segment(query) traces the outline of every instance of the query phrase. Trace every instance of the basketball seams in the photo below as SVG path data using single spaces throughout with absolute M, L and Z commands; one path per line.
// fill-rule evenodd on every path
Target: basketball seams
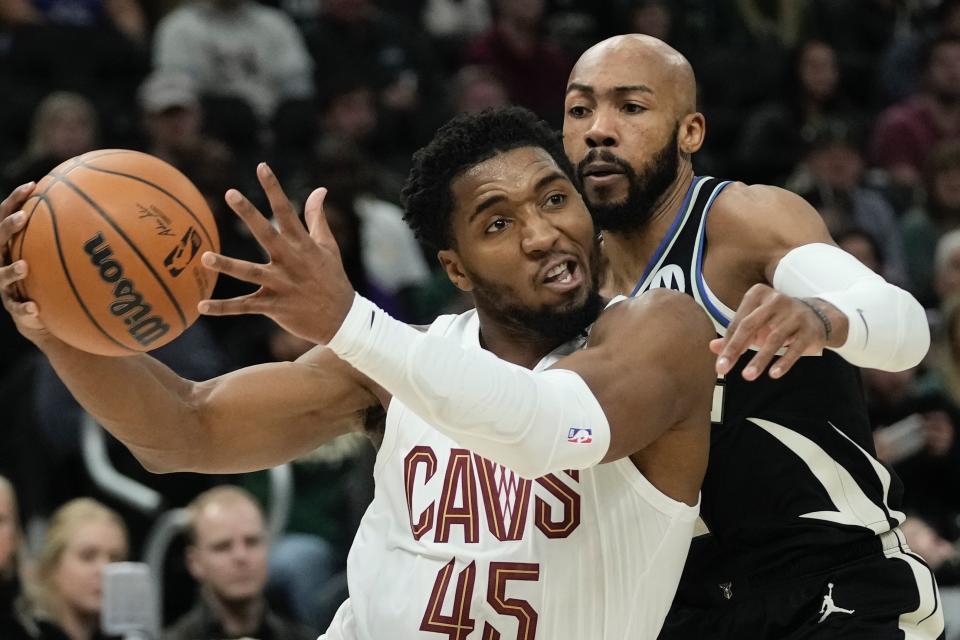
M 211 249 L 215 249 L 216 247 L 208 230 L 193 211 L 183 202 L 173 194 L 155 183 L 138 176 L 110 169 L 106 169 L 85 163 L 81 164 L 87 169 L 98 172 L 127 178 L 147 185 L 156 189 L 174 201 L 189 214 L 200 228 L 206 238 L 207 242 Z
M 75 169 L 81 166 L 86 166 L 86 161 L 124 153 L 141 153 L 125 149 L 106 149 L 108 150 L 92 151 L 63 162 L 62 164 L 70 163 L 66 168 L 60 171 L 56 171 L 57 167 L 50 171 L 48 175 L 55 178 L 41 193 L 33 195 L 44 195 L 62 178 L 66 176 Z
M 123 344 L 117 340 L 100 325 L 87 307 L 79 293 L 68 269 L 62 249 L 56 216 L 52 205 L 47 199 L 45 195 L 39 197 L 44 203 L 51 219 L 51 224 L 58 255 L 62 270 L 75 298 L 87 317 L 100 333 L 110 341 L 124 350 L 132 354 L 136 354 L 140 352 Z
M 184 331 L 189 326 L 184 313 L 178 301 L 168 286 L 163 280 L 137 246 L 105 211 L 91 198 L 68 178 L 61 175 L 58 179 L 82 198 L 117 232 L 140 259 L 142 263 L 152 275 L 166 294 L 180 318 Z

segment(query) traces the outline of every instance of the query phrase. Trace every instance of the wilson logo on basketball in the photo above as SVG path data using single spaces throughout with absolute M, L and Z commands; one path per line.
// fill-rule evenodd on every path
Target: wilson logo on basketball
M 170 326 L 157 316 L 151 316 L 152 306 L 143 300 L 142 294 L 137 291 L 133 282 L 124 276 L 123 267 L 113 257 L 112 249 L 105 242 L 102 234 L 98 233 L 84 244 L 84 250 L 90 256 L 92 264 L 98 268 L 100 277 L 103 281 L 113 286 L 114 301 L 110 305 L 110 311 L 114 316 L 122 317 L 128 332 L 140 345 L 147 346 L 154 342 L 169 331 Z
M 195 257 L 202 243 L 201 237 L 192 226 L 185 233 L 178 244 L 168 255 L 163 262 L 165 266 L 173 277 L 177 277 Z

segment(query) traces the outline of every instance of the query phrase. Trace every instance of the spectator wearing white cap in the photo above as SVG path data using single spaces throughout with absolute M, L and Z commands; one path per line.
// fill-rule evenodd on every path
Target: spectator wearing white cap
M 138 91 L 138 101 L 141 109 L 143 129 L 147 139 L 147 151 L 175 166 L 195 182 L 200 190 L 211 200 L 219 202 L 225 189 L 233 159 L 230 150 L 223 144 L 203 134 L 203 112 L 196 82 L 186 73 L 174 71 L 158 70 L 150 74 L 141 85 Z

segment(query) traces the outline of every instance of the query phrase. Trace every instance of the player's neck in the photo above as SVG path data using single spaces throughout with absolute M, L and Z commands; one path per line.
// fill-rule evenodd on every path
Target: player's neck
M 478 306 L 477 311 L 480 321 L 480 342 L 483 347 L 501 359 L 531 369 L 547 354 L 560 345 L 558 340 L 546 337 L 512 323 L 500 321 L 493 314 L 485 312 L 483 308 Z
M 606 268 L 602 293 L 607 296 L 631 293 L 663 238 L 670 228 L 687 192 L 691 186 L 694 176 L 692 164 L 688 161 L 682 163 L 676 178 L 655 206 L 652 214 L 646 223 L 637 229 L 626 232 L 603 231 L 603 250 L 606 263 Z

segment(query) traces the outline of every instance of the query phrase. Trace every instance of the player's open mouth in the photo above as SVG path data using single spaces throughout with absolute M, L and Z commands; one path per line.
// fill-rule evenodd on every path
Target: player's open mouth
M 559 292 L 565 292 L 578 287 L 582 281 L 582 273 L 577 262 L 571 259 L 566 259 L 549 266 L 542 277 L 542 283 L 552 290 Z

